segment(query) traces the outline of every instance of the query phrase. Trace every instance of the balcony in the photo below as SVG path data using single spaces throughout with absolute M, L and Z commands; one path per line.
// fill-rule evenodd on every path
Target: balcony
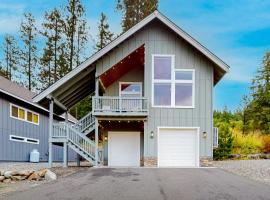
M 116 97 L 108 96 L 100 96 L 98 97 L 92 97 L 93 115 L 98 116 L 141 116 L 143 117 L 148 115 L 149 106 L 148 105 L 148 99 L 143 97 L 124 97 L 114 96 Z

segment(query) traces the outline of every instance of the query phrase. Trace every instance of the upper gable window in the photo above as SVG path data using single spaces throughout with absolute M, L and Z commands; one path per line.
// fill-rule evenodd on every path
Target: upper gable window
M 152 100 L 152 105 L 156 107 L 168 107 L 189 108 L 194 108 L 194 103 L 195 73 L 194 69 L 175 69 L 174 56 L 172 55 L 153 55 L 152 61 L 153 63 L 153 86 L 152 91 L 153 89 Z
M 142 83 L 140 82 L 120 82 L 119 93 L 121 97 L 141 97 L 142 95 Z

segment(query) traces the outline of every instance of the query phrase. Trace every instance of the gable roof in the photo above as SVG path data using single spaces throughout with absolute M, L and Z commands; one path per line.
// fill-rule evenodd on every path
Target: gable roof
M 80 65 L 74 69 L 62 78 L 56 82 L 48 88 L 33 98 L 33 102 L 39 102 L 51 94 L 57 89 L 88 67 L 114 48 L 141 29 L 151 22 L 155 19 L 158 19 L 178 35 L 181 37 L 200 52 L 204 55 L 215 64 L 217 68 L 221 69 L 221 74 L 216 82 L 220 80 L 223 75 L 229 71 L 229 66 L 219 58 L 202 45 L 188 34 L 171 21 L 166 17 L 158 11 L 156 10 L 140 22 L 118 37 L 98 52 L 94 54 Z
M 4 77 L 0 76 L 0 89 L 5 91 L 18 97 L 25 100 L 32 102 L 32 99 L 36 94 L 28 90 L 22 86 L 11 81 Z
M 46 112 L 48 112 L 48 110 L 39 105 L 35 103 L 34 103 L 32 98 L 36 95 L 35 93 L 30 91 L 24 87 L 19 85 L 19 84 L 13 82 L 2 76 L 0 76 L 0 93 L 3 93 L 13 98 L 17 99 L 37 108 L 42 110 Z M 68 119 L 72 122 L 76 123 L 77 121 L 77 119 L 72 116 L 72 115 L 68 113 Z M 64 116 L 60 116 L 60 117 L 64 119 Z

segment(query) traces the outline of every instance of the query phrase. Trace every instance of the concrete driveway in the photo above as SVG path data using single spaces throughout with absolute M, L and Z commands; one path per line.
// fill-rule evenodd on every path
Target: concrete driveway
M 65 199 L 96 200 L 137 200 L 141 199 L 146 200 L 187 200 L 191 199 L 206 200 L 232 200 L 236 199 L 253 200 L 257 200 L 270 199 L 270 186 L 253 181 L 243 177 L 226 172 L 220 169 L 209 168 L 193 169 L 178 169 L 144 168 L 119 169 L 101 168 L 92 168 L 90 169 L 58 180 L 58 181 L 45 184 L 27 191 L 14 193 L 4 198 L 7 199 L 36 199 L 40 200 Z

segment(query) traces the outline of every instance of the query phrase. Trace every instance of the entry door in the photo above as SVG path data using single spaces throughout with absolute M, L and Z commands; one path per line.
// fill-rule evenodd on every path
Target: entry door
M 158 138 L 158 166 L 169 167 L 192 167 L 199 166 L 199 139 L 197 129 L 188 129 L 172 128 L 174 129 L 167 128 L 159 129 Z
M 108 165 L 111 166 L 140 166 L 140 132 L 109 132 L 108 135 Z

